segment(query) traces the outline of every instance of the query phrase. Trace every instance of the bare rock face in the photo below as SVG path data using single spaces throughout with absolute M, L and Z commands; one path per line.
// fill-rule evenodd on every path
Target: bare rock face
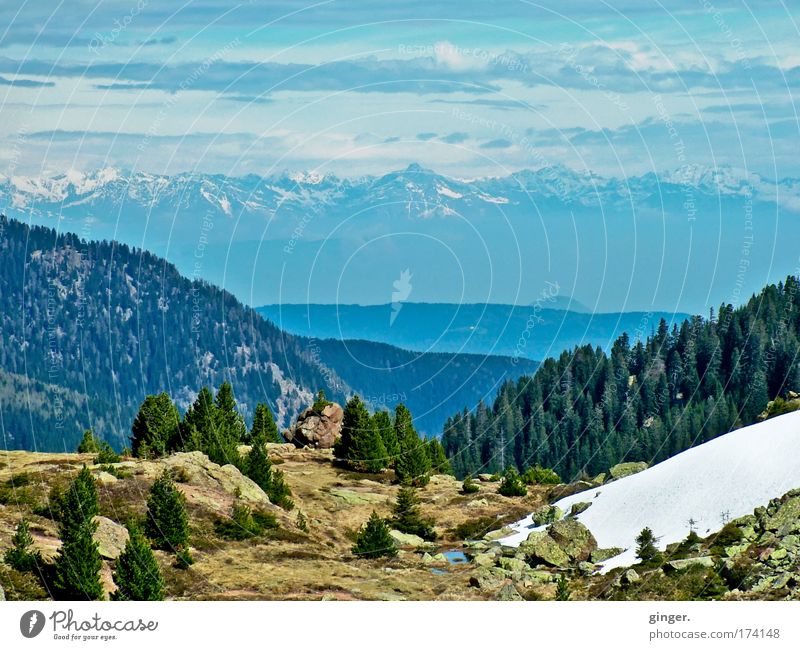
M 343 409 L 337 404 L 333 403 L 325 406 L 319 413 L 310 408 L 306 409 L 299 417 L 296 423 L 283 434 L 286 440 L 301 448 L 306 446 L 321 449 L 328 449 L 333 447 L 335 442 L 341 435 L 343 416 Z

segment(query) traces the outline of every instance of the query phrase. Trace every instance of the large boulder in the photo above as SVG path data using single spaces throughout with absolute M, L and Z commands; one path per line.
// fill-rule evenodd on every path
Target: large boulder
M 627 462 L 618 464 L 610 468 L 609 472 L 613 480 L 615 480 L 626 477 L 645 470 L 649 467 L 646 462 Z
M 298 447 L 310 447 L 320 449 L 331 449 L 341 435 L 343 416 L 343 410 L 338 404 L 332 403 L 327 405 L 319 412 L 309 408 L 304 411 L 293 426 L 283 434 L 286 440 Z
M 773 514 L 767 511 L 769 516 L 765 517 L 763 525 L 765 530 L 775 532 L 780 538 L 793 533 L 800 532 L 800 497 L 795 496 L 788 499 L 778 506 Z
M 586 526 L 574 519 L 565 519 L 552 523 L 547 530 L 548 535 L 553 539 L 572 561 L 578 562 L 588 560 L 591 554 L 598 546 L 595 538 Z
M 433 544 L 416 535 L 405 533 L 392 529 L 389 533 L 396 547 L 401 548 L 407 548 L 423 550 L 430 550 L 434 548 Z
M 538 527 L 550 524 L 562 518 L 564 513 L 558 506 L 552 505 L 545 505 L 533 512 L 531 516 L 533 525 Z
M 98 545 L 98 550 L 101 556 L 106 559 L 117 559 L 124 550 L 126 544 L 129 538 L 129 532 L 126 528 L 105 517 L 99 516 L 95 516 L 93 521 L 97 524 L 97 528 L 93 536 Z
M 534 531 L 528 537 L 526 541 L 521 543 L 519 548 L 525 555 L 529 563 L 533 566 L 542 565 L 546 565 L 563 568 L 569 566 L 570 558 L 553 538 L 544 531 Z

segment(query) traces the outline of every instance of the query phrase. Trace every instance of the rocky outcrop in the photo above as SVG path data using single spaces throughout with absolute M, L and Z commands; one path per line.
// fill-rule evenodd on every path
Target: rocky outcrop
M 572 519 L 563 519 L 552 524 L 548 529 L 548 535 L 555 540 L 559 546 L 573 562 L 578 562 L 588 560 L 592 552 L 597 549 L 597 542 L 588 528 L 576 520 Z
M 538 527 L 550 524 L 562 518 L 564 513 L 558 506 L 552 505 L 548 505 L 539 508 L 533 512 L 531 516 L 533 525 Z
M 435 547 L 433 544 L 416 535 L 401 532 L 395 529 L 388 531 L 393 540 L 396 547 L 401 548 L 407 548 L 423 550 L 431 550 Z
M 98 545 L 98 550 L 101 556 L 106 559 L 117 559 L 124 549 L 129 537 L 128 529 L 107 518 L 102 516 L 94 516 L 94 522 L 98 525 L 93 537 Z
M 609 473 L 612 479 L 616 480 L 638 473 L 647 469 L 649 465 L 645 462 L 627 462 L 618 464 L 609 469 Z
M 553 538 L 544 531 L 534 531 L 529 536 L 527 540 L 521 544 L 519 548 L 522 553 L 524 553 L 529 563 L 533 566 L 542 565 L 546 565 L 554 567 L 564 568 L 569 565 L 570 558 Z
M 318 449 L 329 449 L 333 447 L 336 441 L 341 435 L 343 419 L 343 410 L 338 404 L 332 403 L 327 405 L 318 412 L 309 407 L 299 416 L 295 424 L 288 430 L 284 432 L 284 438 L 298 447 L 310 447 Z

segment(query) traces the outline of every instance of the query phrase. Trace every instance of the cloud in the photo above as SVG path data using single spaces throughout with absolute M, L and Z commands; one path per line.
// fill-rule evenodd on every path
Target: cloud
M 453 132 L 441 138 L 443 142 L 450 144 L 459 144 L 465 141 L 469 138 L 469 134 L 465 132 Z
M 496 139 L 490 140 L 481 144 L 479 148 L 486 149 L 503 149 L 511 147 L 512 143 L 508 140 L 503 138 Z
M 438 134 L 434 132 L 423 132 L 416 135 L 416 139 L 422 141 L 427 141 L 437 137 Z
M 47 81 L 39 81 L 27 79 L 10 79 L 0 76 L 0 85 L 7 86 L 30 88 L 53 87 L 55 82 Z

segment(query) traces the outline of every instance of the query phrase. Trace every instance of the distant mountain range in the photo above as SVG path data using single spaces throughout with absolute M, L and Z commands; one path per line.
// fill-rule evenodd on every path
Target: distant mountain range
M 407 271 L 407 302 L 531 304 L 549 283 L 559 284 L 561 297 L 582 302 L 588 311 L 674 311 L 704 313 L 709 305 L 746 295 L 794 270 L 796 259 L 795 243 L 800 237 L 800 179 L 773 180 L 730 168 L 686 167 L 677 171 L 616 179 L 554 166 L 503 177 L 466 180 L 442 176 L 417 164 L 379 177 L 342 178 L 308 172 L 234 178 L 201 174 L 155 175 L 107 169 L 85 174 L 74 172 L 48 177 L 0 177 L 0 210 L 31 223 L 47 225 L 94 239 L 114 240 L 151 251 L 176 264 L 181 273 L 220 285 L 250 305 L 282 303 L 381 304 L 393 301 L 394 284 Z M 746 248 L 746 270 L 740 269 Z
M 0 317 L 4 333 L 0 345 L 0 448 L 20 448 L 44 451 L 73 450 L 86 427 L 120 447 L 127 442 L 133 417 L 146 394 L 167 391 L 182 409 L 187 408 L 203 385 L 217 387 L 223 380 L 231 381 L 242 412 L 251 418 L 256 402 L 268 402 L 284 427 L 313 400 L 313 392 L 324 388 L 330 398 L 341 402 L 356 391 L 374 408 L 392 408 L 401 400 L 409 406 L 422 433 L 439 434 L 450 411 L 492 396 L 502 382 L 533 371 L 538 364 L 482 355 L 421 354 L 378 343 L 319 341 L 286 333 L 229 294 L 203 281 L 183 278 L 173 265 L 150 253 L 114 242 L 92 242 L 0 216 Z
M 690 315 L 652 312 L 600 313 L 593 314 L 554 308 L 566 301 L 545 298 L 530 306 L 454 304 L 402 303 L 371 306 L 348 305 L 269 305 L 256 308 L 259 313 L 292 334 L 333 339 L 361 339 L 385 343 L 420 352 L 439 352 L 501 355 L 525 359 L 541 360 L 558 355 L 561 351 L 589 343 L 606 349 L 624 332 L 646 338 L 656 329 L 662 317 L 670 325 L 679 324 Z

